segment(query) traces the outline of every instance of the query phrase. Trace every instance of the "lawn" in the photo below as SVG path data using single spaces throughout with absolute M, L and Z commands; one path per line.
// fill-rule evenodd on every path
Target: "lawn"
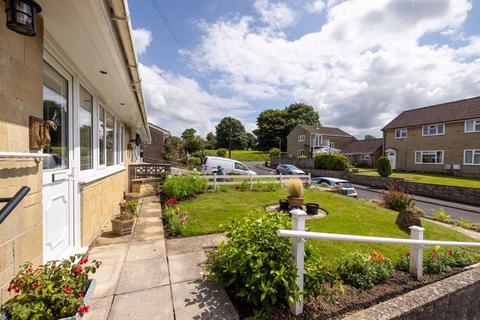
M 232 150 L 232 159 L 234 159 L 240 161 L 263 161 L 267 160 L 269 156 L 268 153 L 262 152 L 264 151 L 246 150 Z M 216 150 L 212 150 L 211 153 L 212 155 L 216 155 Z M 226 156 L 228 159 L 228 150 Z
M 359 235 L 404 238 L 410 238 L 395 225 L 396 213 L 392 211 L 378 207 L 365 201 L 352 199 L 335 194 L 313 190 L 306 190 L 305 197 L 306 202 L 314 202 L 319 203 L 321 207 L 329 213 L 325 219 L 307 221 L 307 225 L 312 231 Z M 188 209 L 188 217 L 182 236 L 191 236 L 222 232 L 224 228 L 220 225 L 225 225 L 236 219 L 240 219 L 250 214 L 256 214 L 256 210 L 262 210 L 265 206 L 275 203 L 281 198 L 285 198 L 283 191 L 267 192 L 238 192 L 230 189 L 224 192 L 206 193 L 193 200 L 185 201 L 180 204 L 181 209 Z M 334 261 L 337 256 L 343 253 L 358 250 L 369 252 L 377 251 L 392 259 L 396 260 L 401 254 L 409 250 L 406 246 L 327 241 L 311 240 L 320 249 L 320 253 L 330 261 Z M 472 241 L 472 239 L 462 234 L 424 220 L 425 234 L 425 239 L 435 239 L 459 241 Z
M 442 185 L 456 186 L 463 187 L 480 188 L 480 179 L 451 176 L 439 174 L 407 173 L 409 172 L 394 172 L 390 177 L 398 178 L 402 178 L 412 182 L 433 184 Z M 373 176 L 379 176 L 377 171 L 360 171 L 358 174 Z

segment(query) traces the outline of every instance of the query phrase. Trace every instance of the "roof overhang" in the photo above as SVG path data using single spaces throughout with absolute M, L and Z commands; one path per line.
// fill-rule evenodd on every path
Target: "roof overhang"
M 150 136 L 147 118 L 137 65 L 137 61 L 132 41 L 127 0 L 89 0 L 75 1 L 53 0 L 37 0 L 43 9 L 42 14 L 44 18 L 45 41 L 49 48 L 55 48 L 79 77 L 81 82 L 94 89 L 102 102 L 108 106 L 121 120 L 139 134 L 143 141 L 150 142 Z M 100 74 L 101 70 L 108 74 Z

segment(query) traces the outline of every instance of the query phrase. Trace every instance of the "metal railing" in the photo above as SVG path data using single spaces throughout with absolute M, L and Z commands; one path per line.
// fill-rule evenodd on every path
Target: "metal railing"
M 0 198 L 0 203 L 2 203 L 6 202 L 6 204 L 0 210 L 0 224 L 4 221 L 17 206 L 21 201 L 28 193 L 30 191 L 30 187 L 24 186 L 19 189 L 19 190 L 13 197 L 9 198 Z
M 283 174 L 275 175 L 217 175 L 202 175 L 201 177 L 209 180 L 208 185 L 213 185 L 215 190 L 218 185 L 240 185 L 246 181 L 250 184 L 250 188 L 252 188 L 254 184 L 258 184 L 273 183 L 280 184 L 283 188 L 283 184 L 289 179 L 294 178 L 298 178 L 304 181 L 308 184 L 311 184 L 311 175 L 281 175 Z
M 292 218 L 292 230 L 277 230 L 277 236 L 293 238 L 293 243 L 292 254 L 297 270 L 297 284 L 300 291 L 303 291 L 304 285 L 304 251 L 306 239 L 328 240 L 390 244 L 399 244 L 410 245 L 410 273 L 418 279 L 423 278 L 423 247 L 434 246 L 438 245 L 445 246 L 459 246 L 480 247 L 480 242 L 460 242 L 456 241 L 424 240 L 423 238 L 425 229 L 421 227 L 415 226 L 410 227 L 411 233 L 411 238 L 409 239 L 378 237 L 338 234 L 311 232 L 305 232 L 305 220 L 307 213 L 299 209 L 291 210 Z M 303 298 L 301 295 L 300 300 L 291 305 L 291 310 L 293 314 L 298 315 L 303 312 Z

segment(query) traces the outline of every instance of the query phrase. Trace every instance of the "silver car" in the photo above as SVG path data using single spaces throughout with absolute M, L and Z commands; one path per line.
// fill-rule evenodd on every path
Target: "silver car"
M 346 180 L 336 178 L 324 177 L 315 177 L 317 178 L 312 178 L 312 185 L 320 185 L 324 184 L 328 185 L 329 188 L 340 188 L 345 191 L 347 196 L 351 197 L 358 198 L 358 193 L 350 182 Z
M 302 170 L 293 165 L 289 164 L 281 164 L 277 166 L 276 171 L 277 174 L 296 175 L 305 175 L 305 172 Z

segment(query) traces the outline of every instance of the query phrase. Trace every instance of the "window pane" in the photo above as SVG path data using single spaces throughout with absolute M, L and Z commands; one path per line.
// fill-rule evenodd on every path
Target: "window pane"
M 480 151 L 476 150 L 478 151 L 475 151 L 473 162 L 475 164 L 480 164 Z
M 107 111 L 106 116 L 106 162 L 107 166 L 113 165 L 114 163 L 114 119 L 112 115 L 110 115 Z
M 421 163 L 422 161 L 422 156 L 421 152 L 416 152 L 416 161 L 417 163 Z
M 43 169 L 68 168 L 68 152 L 69 148 L 68 137 L 68 80 L 63 77 L 48 64 L 44 62 L 43 95 L 43 118 L 47 126 L 44 136 L 40 137 L 43 140 L 48 140 L 48 135 L 50 138 L 50 144 L 44 148 L 43 152 L 51 155 L 43 163 Z
M 436 163 L 442 163 L 443 161 L 443 153 L 442 151 L 438 151 L 436 157 Z
M 470 164 L 472 164 L 473 152 L 474 151 L 469 150 L 471 151 L 465 151 L 465 163 Z
M 92 118 L 93 110 L 93 97 L 80 85 L 80 106 L 79 113 L 80 147 L 80 170 L 87 170 L 93 168 L 93 159 L 92 154 L 93 146 L 92 142 L 93 136 L 93 128 L 92 126 L 93 122 Z
M 474 129 L 474 121 L 466 121 L 465 128 L 466 131 L 469 132 L 473 131 Z
M 443 134 L 444 130 L 444 126 L 443 124 L 439 124 L 438 127 L 437 133 L 439 134 Z
M 477 131 L 480 131 L 480 121 L 476 121 L 475 124 L 475 129 L 473 130 Z
M 99 144 L 99 163 L 102 165 L 106 164 L 105 163 L 105 113 L 103 108 L 99 106 L 99 126 L 98 130 Z

